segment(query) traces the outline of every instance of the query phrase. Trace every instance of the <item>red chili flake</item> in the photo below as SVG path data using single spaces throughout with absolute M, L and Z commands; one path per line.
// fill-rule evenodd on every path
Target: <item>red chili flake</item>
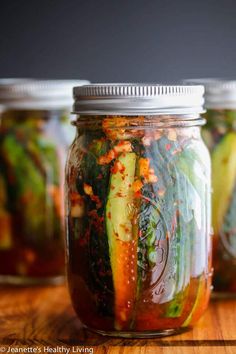
M 140 198 L 142 195 L 141 191 L 136 191 L 138 192 L 134 192 L 134 197 L 136 198 Z
M 122 140 L 124 141 L 120 141 L 114 148 L 114 151 L 118 153 L 125 152 L 130 152 L 132 151 L 132 147 L 130 142 L 128 141 Z
M 167 230 L 166 235 L 166 239 L 170 239 L 170 234 Z
M 82 238 L 80 239 L 79 240 L 79 245 L 81 246 L 85 246 L 87 243 L 86 239 Z
M 110 220 L 111 218 L 111 212 L 108 212 L 108 215 L 107 215 Z
M 104 155 L 100 156 L 98 159 L 98 164 L 102 165 L 105 164 L 109 164 L 116 156 L 117 155 L 115 151 L 113 150 L 115 149 L 111 149 L 109 152 Z
M 94 226 L 98 233 L 101 234 L 103 231 L 103 227 L 104 217 L 99 217 L 96 210 L 92 210 L 88 212 L 88 214 L 91 219 L 91 225 Z
M 147 183 L 156 183 L 158 179 L 156 175 L 155 177 L 155 172 L 153 168 L 150 168 L 150 160 L 147 158 L 140 158 L 139 163 L 140 171 L 140 175 L 145 179 L 143 180 Z
M 90 229 L 87 229 L 85 232 L 84 237 L 79 239 L 79 244 L 80 246 L 84 246 L 87 245 L 88 242 L 90 237 Z
M 118 173 L 116 172 L 124 173 L 125 169 L 125 167 L 120 161 L 116 161 L 112 167 L 111 168 L 111 172 L 114 174 Z
M 25 249 L 24 256 L 27 263 L 32 263 L 36 260 L 37 256 L 34 251 L 30 250 L 32 249 L 27 249 L 26 251 Z
M 88 185 L 90 184 L 84 183 L 84 190 L 85 194 L 90 195 L 88 196 L 92 196 L 93 195 L 93 191 L 92 186 Z
M 171 148 L 171 144 L 169 142 L 168 145 L 167 143 L 165 147 L 168 152 Z
M 124 196 L 121 192 L 117 192 L 116 195 L 118 197 L 123 197 Z
M 101 203 L 99 197 L 95 195 L 91 195 L 93 196 L 90 196 L 91 200 L 98 204 L 100 204 Z
M 96 208 L 99 209 L 102 207 L 102 203 L 100 202 L 96 204 Z
M 143 186 L 143 184 L 141 180 L 137 180 L 135 181 L 134 181 L 132 186 L 134 191 L 135 192 L 139 192 Z
M 70 198 L 71 202 L 81 202 L 79 201 L 83 200 L 83 198 L 79 193 L 75 192 L 71 192 L 70 194 Z

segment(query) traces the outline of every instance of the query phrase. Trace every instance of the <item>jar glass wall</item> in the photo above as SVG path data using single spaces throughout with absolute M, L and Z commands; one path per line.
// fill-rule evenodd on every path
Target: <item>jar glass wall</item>
M 26 82 L 21 81 L 13 86 L 8 86 L 8 93 L 9 97 L 0 121 L 0 209 L 1 213 L 0 220 L 0 282 L 12 284 L 58 283 L 64 280 L 64 209 L 63 194 L 65 161 L 68 148 L 74 137 L 70 124 L 70 106 L 62 104 L 53 98 L 47 95 L 47 89 L 51 83 L 37 82 L 32 81 Z M 45 97 L 37 97 L 39 86 L 44 93 Z M 20 100 L 13 99 L 15 93 L 22 96 Z M 67 99 L 71 92 L 64 91 L 64 95 Z M 3 93 L 4 89 L 0 87 L 0 100 Z M 31 100 L 25 93 L 31 93 Z
M 201 139 L 200 126 L 204 121 L 197 115 L 154 114 L 150 115 L 98 115 L 81 113 L 76 122 L 77 136 L 70 150 L 66 172 L 66 185 L 68 280 L 73 305 L 84 325 L 102 334 L 119 336 L 136 337 L 170 334 L 191 326 L 200 318 L 207 306 L 210 294 L 211 274 L 210 201 L 210 161 L 207 149 Z

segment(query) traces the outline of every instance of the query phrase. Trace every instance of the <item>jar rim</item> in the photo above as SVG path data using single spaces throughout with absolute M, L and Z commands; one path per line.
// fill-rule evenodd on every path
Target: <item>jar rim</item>
M 205 88 L 201 85 L 164 85 L 156 83 L 109 83 L 107 84 L 92 84 L 74 88 L 73 93 L 74 97 L 73 114 L 95 115 L 116 114 L 136 115 L 169 114 L 199 114 L 204 111 L 203 106 L 204 100 L 203 96 Z
M 175 115 L 161 115 L 157 114 L 155 115 L 114 115 L 97 115 L 96 117 L 88 115 L 82 115 L 77 117 L 77 119 L 72 121 L 71 124 L 79 129 L 84 128 L 90 130 L 94 130 L 101 129 L 109 124 L 109 130 L 123 129 L 127 130 L 140 129 L 150 130 L 151 129 L 160 129 L 177 128 L 198 127 L 202 126 L 206 124 L 206 120 L 203 116 L 195 115 L 186 115 L 179 117 Z

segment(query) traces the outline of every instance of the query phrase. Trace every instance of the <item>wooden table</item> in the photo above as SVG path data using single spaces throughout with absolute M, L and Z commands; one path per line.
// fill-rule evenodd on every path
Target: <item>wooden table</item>
M 142 354 L 162 353 L 167 354 L 196 354 L 200 353 L 215 354 L 222 353 L 236 354 L 236 300 L 212 301 L 207 312 L 194 329 L 179 335 L 147 340 L 116 339 L 97 335 L 83 329 L 72 308 L 66 286 L 52 287 L 14 288 L 0 288 L 0 353 L 19 348 L 29 351 L 35 348 L 36 353 L 50 352 L 53 348 L 59 352 L 65 352 L 65 348 L 69 348 L 71 353 L 88 352 L 93 348 L 93 354 L 125 354 L 129 353 Z

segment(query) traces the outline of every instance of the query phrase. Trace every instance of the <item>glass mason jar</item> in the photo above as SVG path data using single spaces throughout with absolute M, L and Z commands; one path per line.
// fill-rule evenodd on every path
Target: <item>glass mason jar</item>
M 207 306 L 210 294 L 211 272 L 210 201 L 210 161 L 207 149 L 201 139 L 200 126 L 205 122 L 198 114 L 202 112 L 203 94 L 203 86 L 174 86 L 116 84 L 112 85 L 90 85 L 74 89 L 77 135 L 70 149 L 66 169 L 66 193 L 68 281 L 73 305 L 83 324 L 87 327 L 101 334 L 129 337 L 142 337 L 156 335 L 167 335 L 191 326 L 200 318 Z
M 69 122 L 72 89 L 73 85 L 80 85 L 80 81 L 45 81 L 23 80 L 0 80 L 0 103 L 4 103 L 5 108 L 0 121 L 0 283 L 19 284 L 48 283 L 60 283 L 64 278 L 64 211 L 63 192 L 64 168 L 67 150 L 74 137 Z
M 200 80 L 205 84 L 206 92 L 206 100 L 205 105 L 207 110 L 205 116 L 207 123 L 203 130 L 203 137 L 211 153 L 212 165 L 212 186 L 213 190 L 212 207 L 212 223 L 214 235 L 213 240 L 213 256 L 214 276 L 213 280 L 214 290 L 219 295 L 236 295 L 236 81 L 227 81 L 216 79 Z

